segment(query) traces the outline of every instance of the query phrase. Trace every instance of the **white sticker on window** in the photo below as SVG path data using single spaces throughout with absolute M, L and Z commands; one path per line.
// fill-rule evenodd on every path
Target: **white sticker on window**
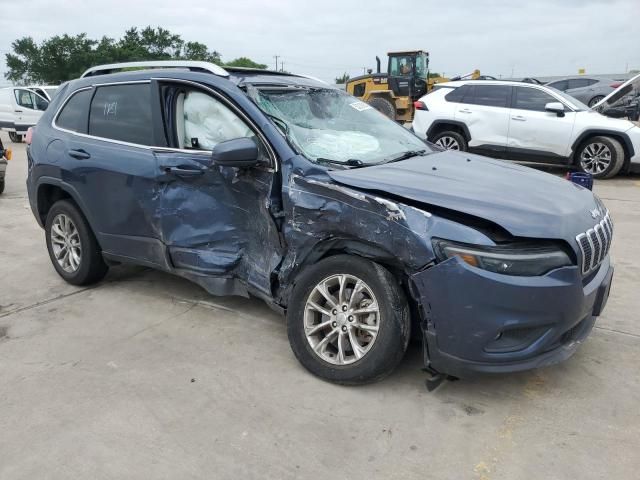
M 365 111 L 363 110 L 371 109 L 372 107 L 366 103 L 361 101 L 357 101 L 350 104 L 351 107 L 359 111 Z

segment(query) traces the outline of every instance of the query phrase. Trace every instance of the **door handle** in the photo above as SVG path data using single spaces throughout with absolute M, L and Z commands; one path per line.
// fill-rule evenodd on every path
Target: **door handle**
M 15 113 L 23 113 L 23 110 L 15 110 Z
M 468 109 L 462 109 L 458 111 L 461 113 L 469 114 L 473 112 L 472 111 Z
M 511 117 L 513 120 L 520 121 L 526 121 L 526 118 L 522 116 L 513 116 Z
M 89 159 L 91 156 L 89 153 L 81 149 L 76 149 L 78 150 L 70 150 L 68 151 L 68 155 L 74 158 L 81 160 L 85 159 Z
M 205 173 L 205 170 L 200 168 L 192 168 L 181 166 L 167 166 L 162 168 L 165 173 L 175 175 L 181 177 L 194 177 L 202 175 Z

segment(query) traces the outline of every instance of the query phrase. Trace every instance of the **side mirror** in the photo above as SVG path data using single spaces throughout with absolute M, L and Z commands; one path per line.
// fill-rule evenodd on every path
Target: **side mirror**
M 565 109 L 563 104 L 559 102 L 550 102 L 545 105 L 545 110 L 549 112 L 552 112 L 557 114 L 557 116 L 562 117 L 564 116 Z
M 221 166 L 240 167 L 248 167 L 256 165 L 258 162 L 259 152 L 256 143 L 252 138 L 239 138 L 226 141 L 220 143 L 215 146 L 212 152 L 212 159 L 213 163 Z

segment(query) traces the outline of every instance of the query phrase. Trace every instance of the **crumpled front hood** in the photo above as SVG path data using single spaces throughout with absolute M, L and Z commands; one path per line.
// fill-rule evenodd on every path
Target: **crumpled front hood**
M 592 227 L 602 218 L 594 219 L 591 211 L 598 208 L 595 197 L 590 191 L 561 178 L 525 167 L 466 153 L 446 151 L 389 164 L 348 170 L 333 171 L 327 172 L 333 180 L 339 183 L 360 189 L 384 192 L 418 202 L 454 210 L 488 220 L 499 225 L 515 236 L 536 238 L 563 239 L 573 244 L 576 235 Z

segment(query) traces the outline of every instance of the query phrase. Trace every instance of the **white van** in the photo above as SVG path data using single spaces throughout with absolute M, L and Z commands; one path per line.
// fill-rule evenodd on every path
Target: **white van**
M 9 136 L 11 141 L 19 143 L 29 127 L 36 125 L 42 114 L 49 104 L 49 100 L 34 91 L 24 87 L 9 87 L 0 89 L 0 128 L 5 131 L 9 132 Z
M 47 99 L 51 101 L 59 87 L 54 85 L 28 85 L 27 88 L 34 91 L 38 94 Z

